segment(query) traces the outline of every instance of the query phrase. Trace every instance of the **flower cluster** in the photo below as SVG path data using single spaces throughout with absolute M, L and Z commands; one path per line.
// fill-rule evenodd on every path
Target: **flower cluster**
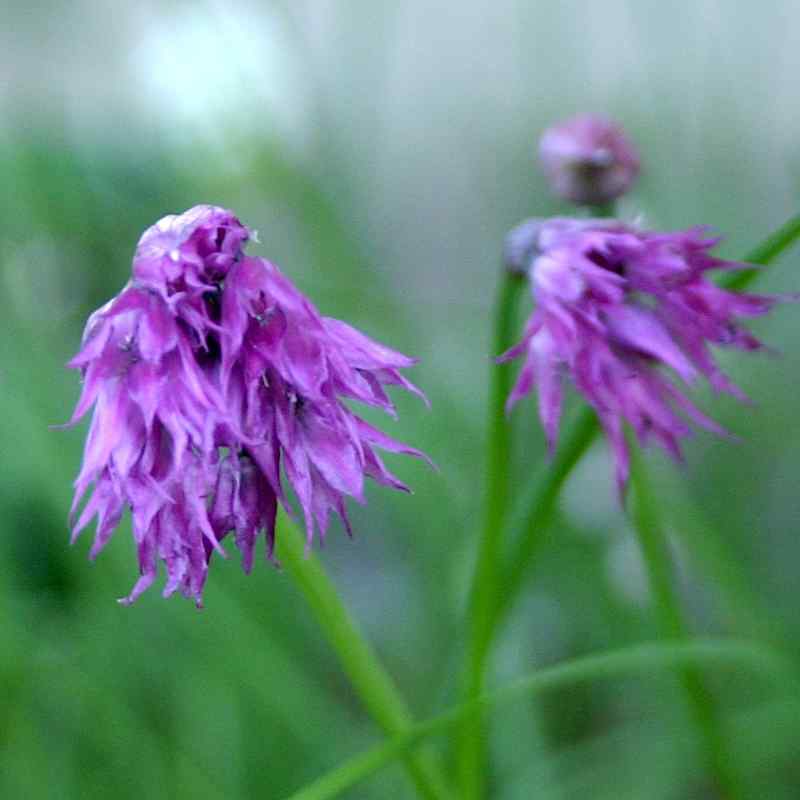
M 340 320 L 322 317 L 312 303 L 270 262 L 243 253 L 251 233 L 229 210 L 199 205 L 180 215 L 165 217 L 143 234 L 133 259 L 132 280 L 118 296 L 89 318 L 81 350 L 69 365 L 83 371 L 83 390 L 71 422 L 95 408 L 73 504 L 73 540 L 95 516 L 98 528 L 90 556 L 95 557 L 113 534 L 126 507 L 130 507 L 141 576 L 123 603 L 131 603 L 155 580 L 159 560 L 166 565 L 165 597 L 179 589 L 200 604 L 212 552 L 223 553 L 220 541 L 232 531 L 246 571 L 252 567 L 255 540 L 264 532 L 268 556 L 272 557 L 277 503 L 287 506 L 282 474 L 293 489 L 303 513 L 309 544 L 316 530 L 324 538 L 331 510 L 340 515 L 349 532 L 345 497 L 363 502 L 364 476 L 396 489 L 408 490 L 386 467 L 375 448 L 424 458 L 423 454 L 389 437 L 352 412 L 343 400 L 353 400 L 396 413 L 384 387 L 397 386 L 421 394 L 399 371 L 416 361 L 377 343 Z M 92 485 L 94 490 L 78 516 L 81 500 Z
M 535 387 L 538 391 L 540 416 L 551 451 L 555 447 L 562 406 L 562 377 L 566 374 L 596 411 L 615 453 L 617 481 L 621 492 L 628 478 L 629 466 L 623 423 L 629 422 L 641 443 L 653 439 L 675 458 L 680 458 L 680 440 L 691 432 L 686 420 L 722 434 L 722 429 L 694 406 L 674 378 L 688 385 L 703 374 L 714 389 L 747 400 L 741 390 L 719 370 L 708 345 L 756 350 L 763 346 L 738 320 L 764 314 L 775 304 L 775 298 L 728 291 L 711 282 L 707 275 L 710 270 L 730 270 L 750 266 L 716 258 L 709 252 L 718 241 L 700 228 L 671 233 L 649 232 L 611 219 L 529 221 L 513 231 L 506 245 L 507 256 L 518 269 L 526 264 L 536 305 L 520 343 L 500 357 L 502 361 L 524 355 L 524 364 L 508 400 L 508 409 Z

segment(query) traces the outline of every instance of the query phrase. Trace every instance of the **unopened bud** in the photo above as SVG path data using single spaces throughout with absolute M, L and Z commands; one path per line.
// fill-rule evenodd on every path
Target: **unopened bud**
M 639 173 L 640 165 L 637 151 L 619 126 L 603 116 L 584 114 L 565 121 L 546 130 L 540 139 L 539 152 L 541 164 L 553 190 L 557 195 L 578 205 L 603 205 L 614 200 L 629 190 Z

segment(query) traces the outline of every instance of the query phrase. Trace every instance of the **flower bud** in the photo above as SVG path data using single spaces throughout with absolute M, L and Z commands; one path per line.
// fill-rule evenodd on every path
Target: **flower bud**
M 553 191 L 562 198 L 579 205 L 601 205 L 611 202 L 629 190 L 638 175 L 640 167 L 638 153 L 621 128 L 609 119 L 597 115 L 583 114 L 551 127 L 545 131 L 540 140 L 539 153 L 541 164 Z

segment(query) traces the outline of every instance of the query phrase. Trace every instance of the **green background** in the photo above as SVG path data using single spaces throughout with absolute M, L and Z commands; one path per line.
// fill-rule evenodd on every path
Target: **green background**
M 327 315 L 339 317 L 422 361 L 409 375 L 431 398 L 431 412 L 415 398 L 396 396 L 401 420 L 380 422 L 389 432 L 427 451 L 441 469 L 436 474 L 418 462 L 391 457 L 391 467 L 415 489 L 410 498 L 370 485 L 367 507 L 353 506 L 354 541 L 335 524 L 320 557 L 420 719 L 454 702 L 464 629 L 464 606 L 481 513 L 491 306 L 503 233 L 526 216 L 569 212 L 550 198 L 533 158 L 538 134 L 551 122 L 582 110 L 604 111 L 623 123 L 641 151 L 645 173 L 621 213 L 667 229 L 707 223 L 726 236 L 720 252 L 736 258 L 796 211 L 800 197 L 800 108 L 798 97 L 800 6 L 792 2 L 531 2 L 499 0 L 383 2 L 11 2 L 0 29 L 0 334 L 0 796 L 7 798 L 279 798 L 379 739 L 288 575 L 263 562 L 246 578 L 235 554 L 213 563 L 201 612 L 179 597 L 164 602 L 155 587 L 127 610 L 116 603 L 137 578 L 128 522 L 92 566 L 86 559 L 91 533 L 69 548 L 66 516 L 87 423 L 67 432 L 49 428 L 69 418 L 80 380 L 63 366 L 78 347 L 84 319 L 124 285 L 138 235 L 160 216 L 206 202 L 233 208 L 261 239 L 251 250 L 276 262 Z M 750 408 L 700 390 L 698 403 L 742 439 L 732 443 L 703 432 L 687 444 L 684 468 L 649 457 L 669 521 L 686 606 L 695 632 L 758 637 L 783 647 L 800 666 L 797 377 L 800 372 L 798 308 L 786 304 L 752 326 L 777 353 L 719 358 L 755 402 Z M 555 693 L 504 709 L 492 718 L 492 797 L 510 800 L 713 798 L 703 780 L 696 738 L 674 678 L 656 674 Z M 657 637 L 637 548 L 613 489 L 609 452 L 598 444 L 568 483 L 554 528 L 497 647 L 491 685 L 570 657 Z M 730 670 L 711 679 L 741 772 L 753 798 L 788 799 L 800 794 L 800 719 L 784 688 Z M 514 412 L 517 492 L 542 464 L 545 453 L 532 402 Z M 412 797 L 407 777 L 394 765 L 349 793 L 350 798 Z M 798 291 L 800 250 L 783 257 L 758 284 L 761 290 Z

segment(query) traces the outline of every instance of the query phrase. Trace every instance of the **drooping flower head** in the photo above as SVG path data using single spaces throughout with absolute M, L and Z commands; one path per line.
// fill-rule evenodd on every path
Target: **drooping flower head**
M 200 604 L 212 552 L 224 552 L 220 542 L 231 532 L 247 573 L 251 568 L 256 537 L 263 533 L 268 557 L 272 557 L 277 503 L 288 507 L 282 475 L 293 489 L 304 518 L 309 545 L 316 531 L 324 538 L 331 510 L 340 515 L 349 532 L 345 498 L 364 502 L 364 477 L 406 492 L 408 488 L 386 468 L 376 449 L 424 457 L 422 453 L 389 437 L 356 415 L 343 400 L 353 400 L 396 413 L 384 387 L 395 385 L 422 395 L 399 371 L 416 361 L 377 343 L 340 320 L 322 317 L 312 303 L 270 262 L 244 254 L 251 233 L 229 210 L 199 205 L 182 214 L 165 217 L 143 234 L 133 259 L 132 278 L 121 293 L 89 318 L 81 349 L 69 365 L 83 372 L 83 390 L 71 421 L 75 422 L 95 406 L 82 466 L 75 485 L 73 541 L 95 516 L 98 528 L 90 555 L 94 558 L 110 539 L 126 508 L 130 508 L 141 576 L 123 603 L 133 602 L 156 578 L 159 561 L 166 566 L 165 597 L 177 589 Z M 90 487 L 93 492 L 79 515 L 77 510 Z
M 681 458 L 680 439 L 691 434 L 687 420 L 721 434 L 723 430 L 694 406 L 680 385 L 691 385 L 702 374 L 714 389 L 746 401 L 744 393 L 719 370 L 709 346 L 759 350 L 763 345 L 741 325 L 740 319 L 765 314 L 777 298 L 727 291 L 708 280 L 709 271 L 738 269 L 749 266 L 716 258 L 709 252 L 718 241 L 700 227 L 672 233 L 650 232 L 613 220 L 529 220 L 510 234 L 505 253 L 516 265 L 527 264 L 535 305 L 521 342 L 502 356 L 501 361 L 524 355 L 524 363 L 508 401 L 508 409 L 536 387 L 539 398 L 539 412 L 551 452 L 556 444 L 562 407 L 562 379 L 568 376 L 595 411 L 615 453 L 617 485 L 623 491 L 630 467 L 622 423 L 628 422 L 642 444 L 654 440 L 676 459 Z
M 601 115 L 582 114 L 548 128 L 542 135 L 539 145 L 540 162 L 553 191 L 560 197 L 578 205 L 604 205 L 616 199 L 629 190 L 639 174 L 640 164 L 637 151 L 620 126 Z

